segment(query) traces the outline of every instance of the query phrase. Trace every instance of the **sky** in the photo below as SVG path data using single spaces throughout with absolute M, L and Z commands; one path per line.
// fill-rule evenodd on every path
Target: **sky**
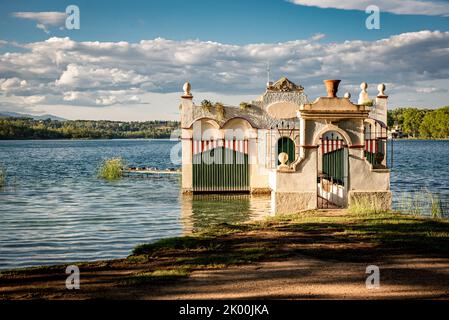
M 342 79 L 339 95 L 349 91 L 356 102 L 361 81 L 367 82 L 369 95 L 376 96 L 378 83 L 386 83 L 390 108 L 405 106 L 433 108 L 449 105 L 449 0 L 238 0 L 94 1 L 14 1 L 0 0 L 0 110 L 34 114 L 52 114 L 68 119 L 140 121 L 157 119 L 174 120 L 179 118 L 179 103 L 183 82 L 190 81 L 195 102 L 207 99 L 233 105 L 254 99 L 264 92 L 267 79 L 267 64 L 270 64 L 270 80 L 274 81 L 283 76 L 304 87 L 310 101 L 325 94 L 323 79 Z M 68 29 L 66 9 L 70 4 L 79 7 L 80 29 Z M 368 29 L 365 24 L 372 12 L 364 12 L 372 4 L 380 9 L 379 29 Z

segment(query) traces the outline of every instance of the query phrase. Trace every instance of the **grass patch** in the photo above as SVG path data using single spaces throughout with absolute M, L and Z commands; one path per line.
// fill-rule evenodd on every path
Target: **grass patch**
M 122 159 L 120 158 L 110 158 L 112 159 L 107 159 L 103 161 L 99 168 L 98 173 L 98 177 L 107 180 L 117 180 L 122 178 L 123 176 L 123 170 L 124 164 Z
M 0 188 L 4 187 L 6 184 L 6 171 L 1 165 L 0 167 Z
M 167 269 L 157 270 L 150 272 L 145 272 L 136 274 L 128 277 L 124 279 L 122 283 L 128 285 L 144 284 L 153 282 L 158 281 L 171 281 L 180 279 L 185 278 L 189 276 L 189 270 L 185 268 L 175 268 L 173 269 Z
M 383 207 L 382 201 L 376 196 L 365 195 L 363 196 L 353 198 L 348 208 L 349 213 L 366 215 L 373 214 L 385 213 L 387 211 Z
M 133 251 L 133 255 L 149 255 L 153 254 L 158 251 L 171 249 L 174 250 L 205 250 L 216 249 L 217 245 L 212 243 L 212 239 L 208 237 L 198 236 L 185 236 L 183 237 L 177 237 L 162 239 L 153 243 L 149 244 L 143 244 L 135 247 Z

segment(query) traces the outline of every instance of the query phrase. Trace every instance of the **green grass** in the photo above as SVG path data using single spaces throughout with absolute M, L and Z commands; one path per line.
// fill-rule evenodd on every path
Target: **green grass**
M 170 250 L 168 249 L 177 250 L 199 250 L 214 249 L 212 240 L 208 237 L 198 235 L 196 236 L 191 236 L 177 237 L 162 239 L 154 243 L 140 245 L 134 248 L 133 255 L 141 255 L 143 254 L 150 255 L 161 250 Z
M 189 270 L 185 268 L 176 268 L 172 269 L 167 269 L 157 270 L 150 272 L 137 273 L 126 278 L 122 281 L 123 284 L 130 285 L 142 284 L 149 283 L 157 281 L 169 281 L 176 280 L 188 277 L 189 273 Z
M 370 197 L 369 195 L 365 195 L 367 196 L 356 197 L 352 200 L 348 208 L 348 211 L 353 214 L 376 214 L 385 212 L 387 210 L 384 210 L 382 205 L 383 205 L 382 201 L 377 198 L 379 197 Z
M 122 159 L 120 158 L 110 158 L 112 159 L 107 159 L 102 162 L 98 171 L 98 177 L 107 180 L 117 180 L 122 178 L 123 176 L 123 170 L 124 164 Z

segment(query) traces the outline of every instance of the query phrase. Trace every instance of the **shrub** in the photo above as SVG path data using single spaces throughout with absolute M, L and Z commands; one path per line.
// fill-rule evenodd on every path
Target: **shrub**
M 250 107 L 250 104 L 249 104 L 245 102 L 241 102 L 240 104 L 240 108 L 241 110 L 245 110 Z
M 374 101 L 370 99 L 370 100 L 365 101 L 362 105 L 372 107 L 374 105 Z
M 224 119 L 225 115 L 225 111 L 224 106 L 222 103 L 218 102 L 216 103 L 215 104 L 215 108 L 217 113 L 217 117 L 220 121 Z
M 203 100 L 201 103 L 201 105 L 202 109 L 206 112 L 210 112 L 212 105 L 212 103 L 208 100 Z

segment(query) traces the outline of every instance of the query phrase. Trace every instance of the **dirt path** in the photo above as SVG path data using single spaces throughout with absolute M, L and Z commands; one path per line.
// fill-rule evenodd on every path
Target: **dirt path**
M 117 279 L 133 273 L 135 269 L 93 271 L 85 273 L 81 270 L 81 289 L 76 291 L 68 291 L 65 287 L 65 275 L 57 274 L 38 274 L 13 278 L 0 287 L 0 296 L 4 298 L 23 299 L 37 298 L 54 299 L 90 299 L 95 298 L 118 299 L 256 299 L 264 298 L 287 299 L 362 299 L 405 298 L 449 298 L 449 261 L 444 259 L 403 256 L 393 259 L 388 263 L 379 262 L 380 272 L 380 287 L 376 289 L 367 289 L 365 284 L 366 276 L 366 263 L 345 263 L 315 259 L 305 256 L 279 261 L 263 262 L 252 265 L 230 267 L 218 270 L 195 271 L 186 279 L 128 286 L 117 283 Z
M 423 261 L 419 258 L 410 260 L 401 258 L 397 263 L 386 265 L 379 263 L 381 272 L 380 287 L 376 289 L 367 289 L 365 284 L 366 276 L 366 265 L 322 261 L 305 257 L 279 262 L 271 262 L 261 263 L 255 266 L 235 267 L 213 272 L 207 271 L 195 272 L 190 280 L 181 285 L 166 287 L 162 291 L 145 297 L 163 299 L 247 299 L 258 298 L 293 299 L 348 299 L 403 298 L 449 298 L 449 261 Z

